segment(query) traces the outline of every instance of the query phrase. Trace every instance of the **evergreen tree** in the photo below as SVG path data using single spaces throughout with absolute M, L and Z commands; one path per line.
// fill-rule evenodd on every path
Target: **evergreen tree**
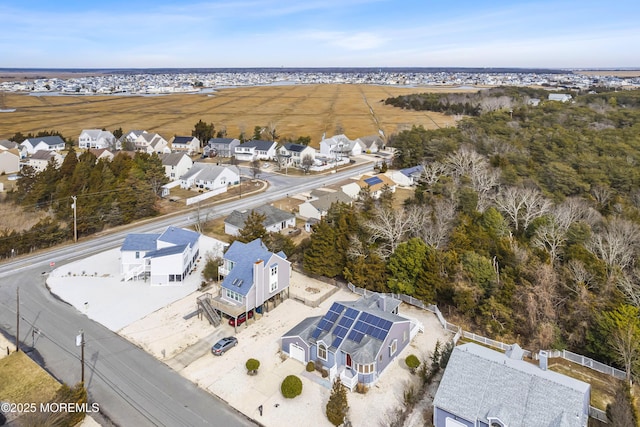
M 199 120 L 194 127 L 194 129 L 191 133 L 191 135 L 197 138 L 200 142 L 200 148 L 209 143 L 208 142 L 213 136 L 215 132 L 215 127 L 213 123 L 207 123 Z
M 244 243 L 248 243 L 256 239 L 261 238 L 267 247 L 267 232 L 264 223 L 266 219 L 265 215 L 253 210 L 252 210 L 245 221 L 243 228 L 239 230 L 238 236 L 234 239 Z
M 344 421 L 349 409 L 346 388 L 341 382 L 338 377 L 334 382 L 331 393 L 326 408 L 326 414 L 328 419 L 334 426 L 338 426 L 344 423 Z
M 323 275 L 329 277 L 335 277 L 342 273 L 343 267 L 341 263 L 341 256 L 337 253 L 335 244 L 336 240 L 336 231 L 324 219 L 312 227 L 314 231 L 310 238 L 310 245 L 304 253 L 303 260 L 303 267 L 307 272 L 318 275 Z

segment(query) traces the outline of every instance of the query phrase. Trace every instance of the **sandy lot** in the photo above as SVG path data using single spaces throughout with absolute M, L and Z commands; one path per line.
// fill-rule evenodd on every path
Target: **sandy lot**
M 177 300 L 181 299 L 197 290 L 202 282 L 201 272 L 205 262 L 199 262 L 194 273 L 188 276 L 179 286 L 152 286 L 145 281 L 121 281 L 120 270 L 120 250 L 116 248 L 57 268 L 50 273 L 47 282 L 51 292 L 72 305 L 87 316 L 114 331 L 118 331 L 124 327 Z M 200 251 L 202 258 L 209 252 L 221 256 L 223 243 L 213 238 L 202 236 L 200 243 Z
M 287 357 L 280 350 L 280 337 L 306 317 L 323 315 L 334 301 L 350 301 L 359 298 L 355 294 L 293 272 L 289 298 L 273 309 L 238 327 L 236 331 L 226 323 L 216 328 L 195 314 L 197 297 L 202 294 L 197 289 L 201 281 L 199 270 L 181 287 L 153 287 L 143 282 L 119 282 L 119 250 L 114 250 L 54 270 L 47 281 L 52 291 L 87 315 L 137 344 L 191 381 L 219 397 L 241 412 L 267 426 L 297 425 L 302 426 L 330 426 L 324 412 L 330 393 L 330 383 L 315 372 L 307 373 L 303 364 Z M 406 356 L 413 353 L 421 359 L 427 359 L 437 340 L 444 342 L 450 338 L 431 313 L 402 303 L 399 315 L 419 320 L 425 328 L 384 372 L 375 386 L 365 394 L 349 393 L 350 418 L 354 426 L 384 425 L 390 411 L 402 406 L 403 392 L 407 383 L 415 380 L 403 363 Z M 303 394 L 292 400 L 283 398 L 280 391 L 280 383 L 289 374 L 297 375 L 303 380 Z M 221 357 L 212 356 L 210 348 L 220 337 L 235 335 L 240 343 Z M 247 358 L 257 358 L 261 364 L 257 376 L 247 376 L 245 365 Z M 205 238 L 201 243 L 201 253 L 217 248 L 219 244 L 215 239 Z M 218 289 L 213 287 L 205 291 L 217 295 Z M 261 404 L 264 408 L 262 417 L 257 410 Z
M 235 335 L 240 343 L 221 357 L 212 356 L 210 346 L 223 336 L 234 335 L 233 328 L 225 324 L 215 329 L 204 320 L 191 319 L 187 321 L 182 320 L 181 314 L 191 309 L 196 295 L 191 295 L 123 329 L 122 334 L 151 352 L 181 374 L 203 388 L 220 397 L 241 412 L 267 426 L 296 425 L 330 425 L 323 411 L 330 394 L 330 384 L 317 373 L 307 373 L 303 364 L 287 357 L 280 350 L 279 338 L 304 318 L 324 314 L 333 302 L 355 300 L 358 296 L 348 291 L 340 290 L 314 308 L 290 298 L 262 317 L 242 325 Z M 350 416 L 354 426 L 383 425 L 390 410 L 401 407 L 405 383 L 414 379 L 404 364 L 404 358 L 412 353 L 423 359 L 428 357 L 437 340 L 446 341 L 449 335 L 442 329 L 435 316 L 428 312 L 403 304 L 400 311 L 401 315 L 417 319 L 424 324 L 425 332 L 419 333 L 410 345 L 383 374 L 377 384 L 365 394 L 349 393 Z M 303 382 L 303 394 L 292 400 L 283 398 L 279 389 L 282 379 L 291 374 L 299 376 Z M 248 358 L 257 358 L 261 364 L 258 375 L 248 376 L 244 365 Z M 307 288 L 330 287 L 332 286 L 298 275 L 299 284 Z M 158 349 L 162 348 L 171 348 L 163 355 Z M 258 411 L 260 405 L 264 408 L 262 417 Z M 181 336 L 182 327 L 188 332 Z

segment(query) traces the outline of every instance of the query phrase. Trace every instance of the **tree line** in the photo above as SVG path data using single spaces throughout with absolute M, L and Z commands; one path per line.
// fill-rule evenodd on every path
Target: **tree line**
M 619 94 L 578 96 L 576 104 L 542 103 L 537 107 L 523 104 L 510 110 L 496 110 L 462 120 L 457 128 L 428 130 L 418 126 L 393 136 L 390 143 L 397 151 L 395 167 L 423 165 L 424 171 L 413 195 L 398 207 L 390 190 L 374 201 L 364 193 L 355 205 L 334 205 L 298 250 L 306 272 L 344 279 L 369 290 L 409 294 L 428 303 L 436 303 L 454 322 L 505 342 L 517 341 L 531 349 L 566 348 L 621 367 L 634 376 L 640 360 L 640 265 L 636 262 L 640 248 L 640 111 L 633 100 L 640 100 L 640 92 L 624 93 L 625 104 L 610 100 Z

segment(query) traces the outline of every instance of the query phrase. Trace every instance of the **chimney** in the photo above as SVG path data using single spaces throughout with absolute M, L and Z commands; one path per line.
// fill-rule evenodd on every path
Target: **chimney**
M 544 350 L 540 350 L 539 353 L 539 365 L 541 369 L 546 371 L 548 367 L 548 352 Z

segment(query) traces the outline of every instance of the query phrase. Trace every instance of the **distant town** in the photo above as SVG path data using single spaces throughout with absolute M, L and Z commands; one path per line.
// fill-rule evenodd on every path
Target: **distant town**
M 53 94 L 78 95 L 141 95 L 184 93 L 207 93 L 219 88 L 269 85 L 325 84 L 371 84 L 376 85 L 452 87 L 517 86 L 539 86 L 562 89 L 587 89 L 593 87 L 628 89 L 640 88 L 640 76 L 623 77 L 614 75 L 589 75 L 574 71 L 539 70 L 533 71 L 495 71 L 480 72 L 476 70 L 435 71 L 397 70 L 345 69 L 315 69 L 257 70 L 241 70 L 206 72 L 195 72 L 188 70 L 166 70 L 116 71 L 112 73 L 96 70 L 94 75 L 86 71 L 73 78 L 52 77 L 32 78 L 0 82 L 0 92 L 29 93 L 36 95 Z

